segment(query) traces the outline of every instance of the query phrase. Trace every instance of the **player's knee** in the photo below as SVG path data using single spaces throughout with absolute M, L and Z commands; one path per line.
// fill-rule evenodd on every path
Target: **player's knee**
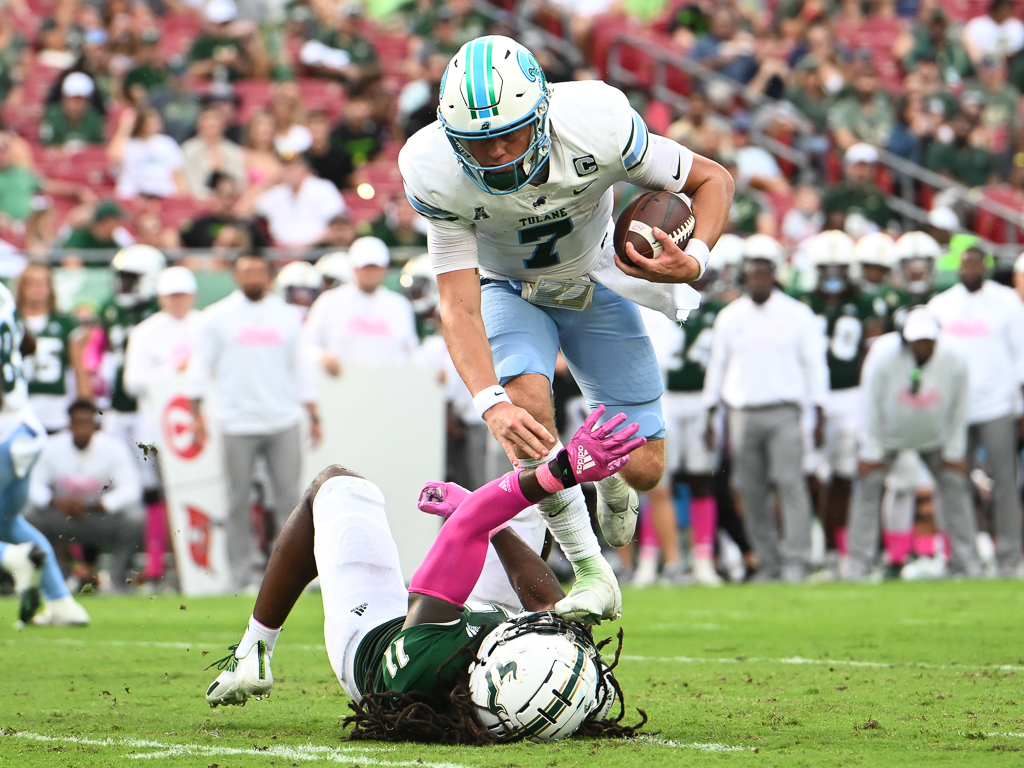
M 352 477 L 361 478 L 362 476 L 355 472 L 339 464 L 330 464 L 317 475 L 307 488 L 303 498 L 311 506 L 313 501 L 323 484 L 332 478 L 341 477 Z
M 665 470 L 665 458 L 662 441 L 650 443 L 632 453 L 628 464 L 623 469 L 621 473 L 624 479 L 637 491 L 648 492 L 659 485 Z

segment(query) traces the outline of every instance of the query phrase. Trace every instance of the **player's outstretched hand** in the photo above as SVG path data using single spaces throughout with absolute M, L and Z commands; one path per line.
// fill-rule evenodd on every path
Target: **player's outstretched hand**
M 417 505 L 419 510 L 424 513 L 436 515 L 446 519 L 451 516 L 466 498 L 470 495 L 470 491 L 454 482 L 427 482 L 421 491 Z
M 633 261 L 633 265 L 623 261 L 616 253 L 615 260 L 619 269 L 630 276 L 657 283 L 684 283 L 696 280 L 700 273 L 700 266 L 695 258 L 678 247 L 667 233 L 658 228 L 653 228 L 653 235 L 663 247 L 663 251 L 653 258 L 641 256 L 630 242 L 626 244 L 627 256 Z
M 513 466 L 518 466 L 519 460 L 515 452 L 517 448 L 536 459 L 542 459 L 558 441 L 526 410 L 507 402 L 500 402 L 487 410 L 484 415 L 485 420 L 492 435 L 499 441 Z
M 600 404 L 588 417 L 572 439 L 566 449 L 572 472 L 578 482 L 594 482 L 610 476 L 622 468 L 629 460 L 629 453 L 647 443 L 646 437 L 633 437 L 640 427 L 636 422 L 615 432 L 627 419 L 626 414 L 620 412 L 603 424 L 597 425 L 606 408 Z

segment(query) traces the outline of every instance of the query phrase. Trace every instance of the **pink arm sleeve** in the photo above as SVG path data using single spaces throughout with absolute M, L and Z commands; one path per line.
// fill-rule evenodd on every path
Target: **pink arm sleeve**
M 425 559 L 412 578 L 409 591 L 439 598 L 459 606 L 463 605 L 476 584 L 484 565 L 490 532 L 506 523 L 531 504 L 523 495 L 519 486 L 518 475 L 507 475 L 491 482 L 469 495 L 445 523 Z

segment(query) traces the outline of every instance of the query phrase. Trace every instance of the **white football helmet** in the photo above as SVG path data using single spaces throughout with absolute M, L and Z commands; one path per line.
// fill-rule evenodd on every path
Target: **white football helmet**
M 133 307 L 153 299 L 157 294 L 157 282 L 160 274 L 167 264 L 163 253 L 151 245 L 135 244 L 121 249 L 116 253 L 111 262 L 111 267 L 114 272 L 114 288 L 115 300 L 120 307 Z
M 353 274 L 351 264 L 346 251 L 335 251 L 326 254 L 316 261 L 315 267 L 323 277 L 325 290 L 352 282 Z
M 843 231 L 835 230 L 827 230 L 814 236 L 807 245 L 807 250 L 815 270 L 815 287 L 823 293 L 835 296 L 846 292 L 850 285 L 850 269 L 855 260 L 855 244 L 853 239 Z
M 598 698 L 599 678 L 598 655 L 593 643 L 585 631 L 550 612 L 527 614 L 502 623 L 484 638 L 476 661 L 470 668 L 470 695 L 477 709 L 478 719 L 497 741 L 524 739 L 535 742 L 555 741 L 572 735 L 584 720 L 612 707 L 607 695 Z
M 549 153 L 551 140 L 548 124 L 548 112 L 551 92 L 539 63 L 530 51 L 511 38 L 500 36 L 484 36 L 466 43 L 450 62 L 441 80 L 438 116 L 462 168 L 478 187 L 489 194 L 509 194 L 525 187 L 543 165 Z M 512 162 L 496 167 L 482 166 L 474 157 L 467 141 L 505 135 L 525 126 L 531 126 L 531 141 L 526 151 Z
M 913 296 L 923 296 L 929 293 L 934 283 L 935 263 L 942 256 L 941 248 L 933 237 L 923 231 L 913 231 L 901 235 L 896 241 L 894 247 L 894 257 L 899 265 L 904 289 Z
M 743 258 L 747 260 L 755 259 L 769 261 L 777 271 L 785 264 L 785 257 L 782 245 L 774 238 L 768 235 L 756 234 L 747 238 L 743 244 Z
M 879 266 L 890 269 L 896 264 L 894 247 L 895 242 L 891 236 L 884 232 L 874 232 L 865 235 L 857 241 L 854 252 L 856 262 L 861 265 L 872 266 Z
M 311 264 L 305 261 L 299 260 L 288 263 L 280 270 L 274 282 L 275 290 L 287 303 L 308 308 L 323 289 L 323 275 Z
M 421 317 L 426 317 L 433 313 L 439 302 L 439 293 L 437 279 L 428 254 L 423 254 L 409 260 L 402 269 L 399 278 L 399 282 L 403 293 L 411 302 L 415 313 Z

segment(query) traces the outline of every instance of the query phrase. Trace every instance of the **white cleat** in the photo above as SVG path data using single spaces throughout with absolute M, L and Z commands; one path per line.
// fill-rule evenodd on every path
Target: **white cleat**
M 904 580 L 925 580 L 945 578 L 948 574 L 948 569 L 944 557 L 940 554 L 932 557 L 919 557 L 903 567 L 899 576 Z
M 696 583 L 704 586 L 717 587 L 723 585 L 723 580 L 716 571 L 713 560 L 705 558 L 694 558 L 692 568 L 692 575 Z
M 641 588 L 652 586 L 658 581 L 658 562 L 656 557 L 652 559 L 641 557 L 632 579 L 631 586 Z
M 239 659 L 235 654 L 236 646 L 232 646 L 232 654 L 211 665 L 223 670 L 206 692 L 206 699 L 212 708 L 222 705 L 244 705 L 250 696 L 260 700 L 265 697 L 269 697 L 273 684 L 273 678 L 270 662 L 270 658 L 265 641 L 258 641 L 243 658 Z
M 70 595 L 59 599 L 47 602 L 42 612 L 36 615 L 32 620 L 32 624 L 40 626 L 87 626 L 90 622 L 90 617 L 85 609 Z
M 637 492 L 627 485 L 628 493 L 625 505 L 620 509 L 615 508 L 605 500 L 601 482 L 597 484 L 597 516 L 600 527 L 608 544 L 614 547 L 623 547 L 632 541 L 640 511 L 640 501 Z
M 19 627 L 29 622 L 38 611 L 41 604 L 39 585 L 46 558 L 46 552 L 32 541 L 19 544 L 11 544 L 6 547 L 3 556 L 0 560 L 0 566 L 10 574 L 14 582 L 14 589 L 19 601 Z
M 576 580 L 568 595 L 555 605 L 555 612 L 568 620 L 588 624 L 597 623 L 605 619 L 615 619 L 621 616 L 622 608 L 621 593 L 612 569 L 602 555 L 598 554 L 574 564 Z

